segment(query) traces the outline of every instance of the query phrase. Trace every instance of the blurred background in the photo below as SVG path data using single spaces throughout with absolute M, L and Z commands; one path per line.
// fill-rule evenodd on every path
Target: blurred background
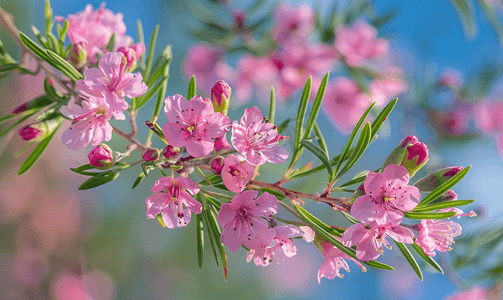
M 267 267 L 258 267 L 246 261 L 246 252 L 228 253 L 229 279 L 225 282 L 221 270 L 215 266 L 209 250 L 205 252 L 203 269 L 198 271 L 194 221 L 185 228 L 164 229 L 154 220 L 145 218 L 145 200 L 159 174 L 154 172 L 132 191 L 131 186 L 141 170 L 134 167 L 122 173 L 120 179 L 89 191 L 76 191 L 85 178 L 68 169 L 86 164 L 89 148 L 76 151 L 67 150 L 63 143 L 53 142 L 36 166 L 20 177 L 14 176 L 27 153 L 15 159 L 14 154 L 26 145 L 13 130 L 0 142 L 0 299 L 129 299 L 364 299 L 441 299 L 471 285 L 489 286 L 495 283 L 494 276 L 473 281 L 474 270 L 502 265 L 503 261 L 493 246 L 487 254 L 489 266 L 482 261 L 473 262 L 472 269 L 459 271 L 455 268 L 456 252 L 437 254 L 436 259 L 448 273 L 441 275 L 427 265 L 423 267 L 424 279 L 422 283 L 398 253 L 386 250 L 380 261 L 395 266 L 396 272 L 371 269 L 364 273 L 350 261 L 352 272 L 339 279 L 317 281 L 317 272 L 324 258 L 312 244 L 297 242 L 298 255 Z M 446 0 L 402 1 L 385 0 L 371 4 L 378 14 L 393 12 L 393 17 L 378 28 L 379 36 L 389 39 L 389 59 L 402 70 L 410 88 L 399 97 L 399 103 L 379 137 L 369 148 L 347 179 L 362 170 L 375 170 L 403 137 L 414 134 L 430 148 L 430 160 L 415 179 L 446 166 L 472 166 L 470 172 L 455 189 L 460 199 L 478 199 L 467 210 L 474 209 L 479 217 L 460 219 L 464 236 L 470 237 L 501 225 L 502 202 L 500 189 L 503 179 L 503 162 L 495 134 L 479 131 L 472 113 L 465 118 L 459 135 L 443 125 L 458 121 L 437 121 L 429 111 L 448 111 L 457 101 L 456 90 L 425 88 L 447 70 L 455 70 L 466 84 L 464 95 L 474 103 L 484 100 L 501 101 L 502 84 L 501 79 L 502 49 L 492 25 L 478 6 L 474 7 L 476 27 L 471 37 L 467 34 L 451 2 Z M 136 19 L 142 21 L 147 42 L 156 24 L 160 25 L 156 54 L 171 43 L 173 53 L 167 95 L 186 94 L 188 77 L 182 73 L 182 64 L 191 45 L 201 42 L 202 38 L 191 33 L 201 27 L 200 11 L 207 9 L 232 22 L 226 10 L 220 10 L 210 1 L 107 1 L 106 8 L 122 14 L 130 36 L 137 40 Z M 21 75 L 0 78 L 0 116 L 6 115 L 15 107 L 43 93 L 44 75 L 37 76 Z M 30 26 L 44 27 L 44 1 L 0 1 L 0 6 L 13 15 L 17 28 L 32 37 Z M 320 113 L 319 123 L 332 154 L 342 152 L 348 135 L 334 127 L 329 115 Z M 231 120 L 239 119 L 245 108 L 254 105 L 266 111 L 269 99 L 256 92 L 244 105 L 233 101 L 229 113 Z M 54 15 L 67 16 L 83 10 L 88 2 L 69 0 L 51 0 Z M 326 206 L 307 202 L 306 207 L 326 222 L 343 226 L 350 224 Z M 289 100 L 279 103 L 277 123 L 295 115 L 300 92 L 294 91 Z M 261 167 L 262 181 L 273 182 L 285 172 L 287 165 Z M 291 187 L 314 193 L 324 187 L 323 180 L 316 176 Z M 292 5 L 306 4 L 319 8 L 322 17 L 328 17 L 334 1 L 310 1 L 288 1 Z M 138 114 L 139 137 L 146 135 L 149 129 L 141 123 L 151 118 L 152 102 Z M 11 55 L 16 58 L 17 48 L 1 27 L 0 38 Z M 108 144 L 114 149 L 124 149 L 126 143 L 116 137 Z M 227 63 L 235 69 L 240 53 L 227 56 Z M 231 7 L 249 8 L 251 1 L 233 1 Z M 470 241 L 466 240 L 459 243 L 459 250 L 466 250 Z M 298 166 L 315 159 L 306 155 Z M 499 19 L 501 8 L 495 3 L 494 10 Z M 124 131 L 129 131 L 128 124 L 117 123 Z M 293 136 L 291 125 L 283 134 Z M 96 9 L 101 1 L 88 1 Z M 340 8 L 350 5 L 345 1 L 339 1 Z M 159 123 L 163 124 L 167 119 L 161 114 Z M 474 111 L 473 105 L 465 110 Z M 284 146 L 291 152 L 289 143 Z

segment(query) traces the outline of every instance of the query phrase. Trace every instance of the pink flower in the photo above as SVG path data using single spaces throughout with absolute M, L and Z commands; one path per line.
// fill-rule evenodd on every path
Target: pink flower
M 435 250 L 442 252 L 453 250 L 450 246 L 454 241 L 454 237 L 461 235 L 462 228 L 459 224 L 451 221 L 441 220 L 431 220 L 427 219 L 425 220 L 421 220 L 420 224 L 418 225 L 419 233 L 416 239 L 416 244 L 420 246 L 425 253 L 431 257 L 436 255 Z
M 483 131 L 487 133 L 494 132 L 503 132 L 503 102 L 492 103 L 488 101 L 484 101 L 475 106 L 475 121 L 477 126 Z
M 237 74 L 234 80 L 233 85 L 235 89 L 236 100 L 240 103 L 248 102 L 251 98 L 256 85 L 259 90 L 270 91 L 270 87 L 275 85 L 278 80 L 279 71 L 272 60 L 268 57 L 257 57 L 247 54 L 240 57 L 237 67 Z
M 404 167 L 391 164 L 386 167 L 383 174 L 370 171 L 364 182 L 365 195 L 358 197 L 352 206 L 350 212 L 357 220 L 367 223 L 375 220 L 379 224 L 391 223 L 394 225 L 399 225 L 404 216 L 402 211 L 409 211 L 415 208 L 419 202 L 420 194 L 417 187 L 407 185 L 410 178 L 407 171 Z
M 350 28 L 343 26 L 337 27 L 335 34 L 336 36 L 335 47 L 339 53 L 345 57 L 346 64 L 353 67 L 358 67 L 362 65 L 365 60 L 379 57 L 388 51 L 388 42 L 384 39 L 377 39 L 377 30 L 371 26 L 364 20 L 360 19 Z
M 127 73 L 127 58 L 120 52 L 110 52 L 101 57 L 99 63 L 99 68 L 89 68 L 84 71 L 85 79 L 76 80 L 77 85 L 80 92 L 87 96 L 104 96 L 114 109 L 120 110 L 124 110 L 128 108 L 128 104 L 124 99 L 124 97 L 132 98 L 142 96 L 148 89 L 147 85 L 142 81 L 143 79 L 140 73 Z
M 284 147 L 279 146 L 278 141 L 286 138 L 277 133 L 277 126 L 265 121 L 261 111 L 256 107 L 246 109 L 239 124 L 235 120 L 232 125 L 232 134 L 231 141 L 235 149 L 244 156 L 247 161 L 252 165 L 257 166 L 264 164 L 265 162 L 281 164 L 288 158 L 289 154 Z
M 314 27 L 315 16 L 310 6 L 308 5 L 301 5 L 297 7 L 291 7 L 289 4 L 283 3 L 276 9 L 274 16 L 275 20 L 275 25 L 272 30 L 272 34 L 275 40 L 281 44 L 289 42 L 303 42 L 310 34 Z
M 371 102 L 376 102 L 376 106 L 382 106 L 395 98 L 400 94 L 408 90 L 408 86 L 406 82 L 398 78 L 388 78 L 386 79 L 376 79 L 372 80 L 369 87 L 371 96 Z
M 215 139 L 214 147 L 214 151 L 218 152 L 221 151 L 228 151 L 232 150 L 232 147 L 227 140 L 225 134 L 223 136 Z
M 124 110 L 116 110 L 111 108 L 109 103 L 104 98 L 91 96 L 88 99 L 81 96 L 78 103 L 75 98 L 70 99 L 68 105 L 61 108 L 61 112 L 67 117 L 73 119 L 72 124 L 62 135 L 61 140 L 66 144 L 69 149 L 74 150 L 82 148 L 91 143 L 92 146 L 97 146 L 104 141 L 110 141 L 113 129 L 108 121 L 113 117 L 117 120 L 125 120 Z
M 98 54 L 103 54 L 107 52 L 106 47 L 113 33 L 115 32 L 115 49 L 123 46 L 127 46 L 131 44 L 132 38 L 126 35 L 126 27 L 123 21 L 123 15 L 120 13 L 114 15 L 112 11 L 105 8 L 105 3 L 103 2 L 98 10 L 94 11 L 92 5 L 88 4 L 83 12 L 68 16 L 69 25 L 68 34 L 71 43 L 75 45 L 81 42 L 87 43 L 88 60 L 92 64 L 96 63 Z
M 27 125 L 20 128 L 19 127 L 18 133 L 21 137 L 23 140 L 28 141 L 35 139 L 43 135 L 43 131 L 32 125 Z
M 211 100 L 197 96 L 188 101 L 182 95 L 177 95 L 166 97 L 164 110 L 167 116 L 170 121 L 164 124 L 163 128 L 163 132 L 168 143 L 175 147 L 186 147 L 187 152 L 194 157 L 203 157 L 209 154 L 214 148 L 214 142 L 212 138 L 223 137 L 227 129 L 231 125 L 229 118 L 219 113 L 214 113 L 214 111 Z
M 278 226 L 273 228 L 275 235 L 273 240 L 276 244 L 270 247 L 264 248 L 253 249 L 249 251 L 247 257 L 247 261 L 249 262 L 253 259 L 256 266 L 267 266 L 274 260 L 274 256 L 277 252 L 281 256 L 281 260 L 285 260 L 284 259 L 283 255 L 287 257 L 294 257 L 297 253 L 297 249 L 293 242 L 290 238 L 301 236 L 302 232 L 296 226 L 290 225 L 286 225 L 282 226 Z
M 369 107 L 370 103 L 368 96 L 362 92 L 357 84 L 351 79 L 343 77 L 338 77 L 332 82 L 328 84 L 325 94 L 323 104 L 323 111 L 336 126 L 341 130 L 345 132 L 350 132 L 366 110 Z
M 142 43 L 136 43 L 135 45 L 131 46 L 124 46 L 117 49 L 117 52 L 121 52 L 126 57 L 127 61 L 127 66 L 130 72 L 136 68 L 137 64 L 137 62 L 141 56 L 142 56 L 146 49 L 145 45 Z
M 89 161 L 90 161 L 90 165 L 103 170 L 110 168 L 114 164 L 114 160 L 112 151 L 107 145 L 103 144 L 102 144 L 92 150 L 88 155 Z
M 323 251 L 322 255 L 326 258 L 319 269 L 318 274 L 318 281 L 321 285 L 321 278 L 333 279 L 336 277 L 343 278 L 344 275 L 340 274 L 340 268 L 344 268 L 347 272 L 351 272 L 345 259 L 349 259 L 356 263 L 363 270 L 361 271 L 366 272 L 366 268 L 359 262 L 353 258 L 352 258 L 333 245 L 325 241 L 322 245 Z
M 487 288 L 480 286 L 475 286 L 466 291 L 461 291 L 454 294 L 445 299 L 448 300 L 476 300 L 474 299 L 481 300 L 485 300 L 495 299 L 497 298 L 492 298 L 491 299 L 490 292 Z
M 361 223 L 354 224 L 345 231 L 342 236 L 343 244 L 347 247 L 351 247 L 357 244 L 356 255 L 359 260 L 364 261 L 374 260 L 382 254 L 383 250 L 383 244 L 388 248 L 390 248 L 390 244 L 386 239 L 386 237 L 392 237 L 395 241 L 405 243 L 412 244 L 414 235 L 410 229 L 398 225 L 394 226 L 390 223 L 383 224 L 379 224 L 375 221 L 371 221 L 369 224 L 365 225 Z
M 235 193 L 239 193 L 243 191 L 247 184 L 253 176 L 254 172 L 254 167 L 245 160 L 241 155 L 237 154 L 231 154 L 225 158 L 221 174 L 223 182 L 227 188 L 231 191 Z
M 163 220 L 166 226 L 171 229 L 178 227 L 186 226 L 191 221 L 191 211 L 197 214 L 202 213 L 202 205 L 189 194 L 196 195 L 199 191 L 199 187 L 194 181 L 189 178 L 181 177 L 163 177 L 156 181 L 151 190 L 153 194 L 146 199 L 146 206 L 147 210 L 146 215 L 149 219 L 154 219 L 160 213 Z
M 195 75 L 197 85 L 199 90 L 209 95 L 212 85 L 219 80 L 227 80 L 232 78 L 232 69 L 223 61 L 224 53 L 218 49 L 206 44 L 195 44 L 189 49 L 186 57 L 182 64 L 182 71 L 186 79 L 190 79 L 192 75 Z
M 282 51 L 278 52 L 271 57 L 272 61 L 279 71 L 279 77 L 278 88 L 276 89 L 277 97 L 284 99 L 291 97 L 296 90 L 304 86 L 309 76 L 313 76 L 313 92 L 315 93 L 321 82 L 322 77 L 335 66 L 337 53 L 333 49 L 321 44 L 298 44 L 296 45 L 288 45 L 288 47 L 284 47 Z
M 221 205 L 221 209 L 218 215 L 218 220 L 220 225 L 223 229 L 221 236 L 222 243 L 228 246 L 231 252 L 235 252 L 243 245 L 251 249 L 255 249 L 264 248 L 270 246 L 275 233 L 267 224 L 263 218 L 270 218 L 272 214 L 276 214 L 279 208 L 279 204 L 276 197 L 266 192 L 257 198 L 258 191 L 252 190 L 248 190 L 237 195 L 232 199 L 230 203 L 225 203 Z
M 146 161 L 156 161 L 159 157 L 160 153 L 158 149 L 154 148 L 155 149 L 149 149 L 145 151 L 142 155 L 142 158 Z
M 302 237 L 306 242 L 312 242 L 314 241 L 315 233 L 313 229 L 312 229 L 308 226 L 299 226 L 299 229 L 303 232 Z
M 445 86 L 450 87 L 459 88 L 464 84 L 462 75 L 457 71 L 450 69 L 444 71 L 439 79 L 438 83 L 440 87 L 444 87 Z

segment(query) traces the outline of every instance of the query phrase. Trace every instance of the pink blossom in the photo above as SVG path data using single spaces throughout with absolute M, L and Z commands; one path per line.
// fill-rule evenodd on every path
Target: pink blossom
M 254 167 L 245 160 L 241 155 L 237 154 L 231 154 L 224 159 L 224 162 L 221 175 L 224 183 L 227 188 L 231 191 L 235 193 L 239 193 L 243 191 L 249 181 L 253 177 L 254 171 Z
M 199 191 L 199 187 L 194 181 L 189 178 L 181 177 L 163 177 L 156 181 L 151 190 L 153 194 L 146 199 L 146 206 L 147 210 L 146 215 L 149 219 L 154 219 L 160 213 L 163 220 L 166 226 L 171 229 L 178 227 L 186 226 L 191 221 L 191 211 L 197 214 L 202 213 L 202 205 L 189 194 L 196 195 Z
M 214 151 L 218 152 L 221 151 L 228 151 L 232 150 L 232 146 L 229 143 L 226 138 L 226 134 L 222 135 L 224 136 L 215 139 L 214 147 Z
M 368 96 L 360 90 L 359 86 L 351 79 L 343 77 L 338 77 L 332 82 L 328 84 L 325 94 L 323 104 L 323 111 L 336 126 L 341 130 L 349 133 L 353 128 L 366 110 L 370 105 L 370 100 Z
M 493 132 L 503 132 L 503 102 L 492 103 L 488 101 L 483 101 L 475 107 L 475 121 L 477 126 L 483 131 L 488 133 Z
M 277 252 L 281 256 L 281 260 L 285 260 L 284 259 L 283 255 L 287 257 L 294 257 L 297 253 L 297 249 L 293 242 L 290 238 L 301 236 L 302 232 L 296 226 L 290 225 L 286 225 L 282 226 L 278 226 L 273 228 L 275 235 L 273 239 L 275 245 L 270 247 L 264 248 L 253 249 L 249 251 L 247 257 L 247 261 L 249 262 L 253 259 L 256 266 L 267 266 L 274 260 L 274 256 Z
M 200 91 L 204 92 L 205 94 L 209 95 L 211 88 L 216 81 L 221 80 L 227 80 L 232 78 L 232 69 L 223 61 L 224 55 L 222 51 L 207 44 L 195 44 L 189 49 L 186 57 L 182 64 L 182 71 L 186 79 L 190 79 L 192 75 L 195 75 L 197 85 Z
M 382 106 L 388 102 L 392 100 L 402 93 L 408 90 L 408 86 L 406 82 L 398 78 L 389 78 L 385 79 L 376 79 L 372 80 L 369 87 L 371 96 L 371 102 L 376 102 L 376 106 Z
M 494 299 L 490 297 L 490 292 L 487 288 L 480 286 L 475 286 L 466 291 L 461 291 L 454 294 L 445 299 L 448 300 L 476 300 L 474 299 L 481 300 L 487 300 Z
M 398 225 L 394 225 L 390 223 L 383 224 L 379 224 L 375 221 L 371 221 L 367 226 L 361 223 L 354 224 L 346 230 L 342 236 L 343 244 L 347 247 L 351 247 L 357 244 L 356 255 L 359 260 L 364 261 L 374 260 L 382 254 L 383 250 L 383 243 L 387 248 L 391 248 L 389 243 L 386 239 L 386 237 L 390 237 L 398 242 L 412 244 L 414 235 L 410 229 Z
M 270 57 L 279 72 L 279 77 L 278 86 L 276 90 L 276 95 L 281 99 L 285 99 L 291 97 L 296 90 L 304 86 L 309 76 L 313 76 L 313 94 L 316 92 L 321 82 L 322 77 L 335 66 L 337 53 L 333 49 L 322 44 L 296 44 L 285 47 L 280 51 Z
M 166 97 L 164 110 L 167 116 L 170 121 L 164 124 L 163 131 L 167 141 L 171 145 L 177 147 L 186 147 L 187 152 L 194 157 L 203 157 L 209 154 L 214 148 L 214 143 L 213 138 L 218 138 L 223 136 L 231 124 L 229 118 L 219 113 L 215 113 L 210 99 L 203 98 L 197 95 L 189 101 L 182 96 L 177 94 L 177 95 Z
M 286 3 L 282 3 L 276 10 L 274 15 L 275 25 L 272 31 L 272 35 L 275 40 L 281 44 L 295 42 L 301 42 L 308 38 L 314 27 L 315 18 L 314 13 L 309 5 L 301 5 L 297 7 L 292 7 Z
M 90 165 L 98 168 L 107 169 L 114 165 L 114 160 L 112 151 L 107 145 L 103 144 L 95 148 L 90 152 L 89 152 L 88 156 L 90 163 Z
M 108 121 L 113 117 L 117 120 L 125 120 L 124 110 L 116 110 L 111 108 L 109 103 L 104 98 L 91 96 L 87 98 L 81 96 L 77 102 L 76 98 L 70 99 L 68 105 L 61 108 L 61 112 L 67 117 L 73 119 L 72 124 L 62 135 L 61 140 L 66 144 L 69 149 L 74 150 L 82 148 L 91 143 L 92 146 L 97 146 L 104 141 L 111 140 L 113 128 Z
M 410 178 L 407 169 L 401 166 L 391 164 L 386 167 L 383 173 L 376 173 L 371 171 L 367 176 L 364 182 L 365 195 L 358 197 L 352 205 L 350 213 L 357 219 L 363 222 L 367 223 L 374 220 L 379 224 L 384 224 L 389 222 L 395 225 L 399 225 L 404 216 L 402 211 L 409 211 L 415 208 L 419 202 L 420 194 L 418 188 L 413 186 L 408 185 Z
M 464 84 L 462 75 L 457 71 L 450 69 L 444 71 L 439 79 L 438 83 L 440 87 L 445 87 L 443 86 L 458 88 L 462 86 Z
M 115 31 L 115 49 L 123 46 L 127 46 L 131 44 L 132 38 L 126 35 L 126 27 L 123 21 L 123 15 L 120 13 L 114 15 L 112 11 L 105 8 L 105 3 L 103 2 L 98 10 L 94 11 L 92 5 L 88 4 L 84 11 L 68 16 L 69 25 L 68 32 L 68 36 L 72 44 L 77 44 L 81 42 L 87 43 L 88 60 L 92 64 L 96 63 L 97 59 L 97 55 L 101 55 L 107 52 L 106 46 Z
M 272 60 L 268 57 L 256 57 L 245 53 L 240 59 L 237 65 L 237 73 L 233 83 L 235 90 L 236 100 L 240 103 L 248 102 L 251 98 L 256 85 L 259 90 L 269 91 L 271 86 L 274 86 L 278 80 L 279 70 Z
M 360 19 L 349 28 L 345 26 L 341 26 L 337 28 L 335 34 L 336 36 L 335 47 L 339 53 L 345 57 L 346 64 L 353 67 L 358 67 L 362 65 L 365 60 L 379 57 L 388 51 L 388 41 L 384 39 L 377 39 L 377 30 L 362 19 Z
M 142 155 L 142 158 L 146 161 L 156 161 L 159 157 L 160 153 L 158 149 L 154 148 L 155 149 L 149 149 L 145 151 Z
M 352 258 L 333 245 L 325 241 L 322 245 L 323 251 L 322 255 L 326 258 L 319 269 L 318 274 L 318 281 L 321 285 L 321 278 L 333 279 L 336 277 L 343 278 L 344 275 L 340 274 L 340 268 L 344 268 L 347 272 L 351 272 L 345 259 L 349 259 L 356 263 L 365 273 L 367 269 L 359 262 L 353 258 Z
M 128 104 L 124 99 L 124 97 L 132 98 L 142 96 L 148 89 L 147 85 L 142 81 L 143 79 L 140 73 L 127 73 L 127 58 L 120 52 L 110 52 L 101 57 L 99 63 L 99 68 L 89 68 L 84 71 L 85 79 L 81 79 L 76 81 L 79 91 L 83 94 L 89 96 L 104 96 L 114 109 L 120 110 L 124 110 L 128 108 Z
M 221 156 L 217 156 L 211 160 L 210 167 L 212 172 L 217 175 L 221 175 L 224 164 L 224 158 Z
M 272 214 L 276 214 L 279 208 L 279 204 L 276 197 L 266 192 L 257 198 L 258 191 L 252 190 L 247 190 L 235 196 L 230 203 L 225 203 L 221 205 L 221 209 L 218 215 L 218 220 L 220 225 L 223 229 L 221 236 L 222 243 L 228 246 L 231 252 L 235 252 L 243 245 L 251 249 L 265 248 L 271 245 L 275 232 L 271 229 L 263 218 L 270 218 Z
M 143 54 L 145 52 L 146 48 L 144 44 L 142 43 L 136 43 L 135 45 L 131 46 L 124 46 L 117 49 L 117 52 L 121 52 L 126 57 L 127 61 L 127 66 L 130 72 L 136 68 L 137 64 L 137 62 Z
M 308 226 L 299 226 L 299 229 L 303 232 L 302 237 L 306 242 L 313 242 L 315 237 L 315 233 L 313 229 L 312 229 Z
M 453 249 L 449 246 L 454 242 L 454 237 L 461 235 L 462 228 L 459 224 L 451 221 L 441 220 L 431 220 L 427 219 L 425 220 L 421 220 L 420 224 L 418 225 L 419 233 L 416 239 L 416 244 L 420 246 L 425 253 L 431 257 L 436 255 L 435 251 L 445 252 Z
M 232 125 L 232 134 L 231 141 L 235 149 L 244 156 L 247 161 L 252 165 L 257 166 L 264 164 L 265 162 L 281 164 L 288 158 L 289 154 L 284 147 L 279 146 L 278 141 L 286 138 L 278 134 L 276 125 L 266 122 L 260 110 L 256 107 L 246 109 L 239 124 L 235 120 Z

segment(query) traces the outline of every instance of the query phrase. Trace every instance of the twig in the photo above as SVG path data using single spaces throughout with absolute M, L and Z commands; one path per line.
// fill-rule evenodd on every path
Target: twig
M 147 147 L 145 146 L 133 137 L 132 137 L 128 134 L 127 134 L 118 128 L 112 125 L 113 129 L 114 132 L 118 135 L 125 139 L 134 144 L 138 147 L 139 150 L 143 152 L 147 150 Z

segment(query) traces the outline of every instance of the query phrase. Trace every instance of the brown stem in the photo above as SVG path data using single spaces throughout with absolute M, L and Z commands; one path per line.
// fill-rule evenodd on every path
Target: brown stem
M 348 204 L 344 203 L 343 199 L 334 198 L 329 196 L 322 196 L 314 195 L 293 190 L 282 187 L 277 183 L 273 184 L 268 183 L 256 180 L 250 180 L 249 184 L 267 188 L 275 190 L 280 192 L 287 196 L 291 195 L 302 198 L 325 202 L 330 205 L 336 210 L 349 211 Z
M 123 138 L 136 145 L 139 150 L 143 152 L 147 150 L 147 147 L 145 146 L 133 137 L 132 137 L 128 134 L 127 134 L 118 128 L 114 126 L 112 126 L 115 133 Z
M 132 111 L 129 113 L 130 117 L 130 123 L 132 128 L 132 132 L 128 135 L 133 138 L 137 134 L 138 130 L 138 128 L 136 122 L 136 111 Z

